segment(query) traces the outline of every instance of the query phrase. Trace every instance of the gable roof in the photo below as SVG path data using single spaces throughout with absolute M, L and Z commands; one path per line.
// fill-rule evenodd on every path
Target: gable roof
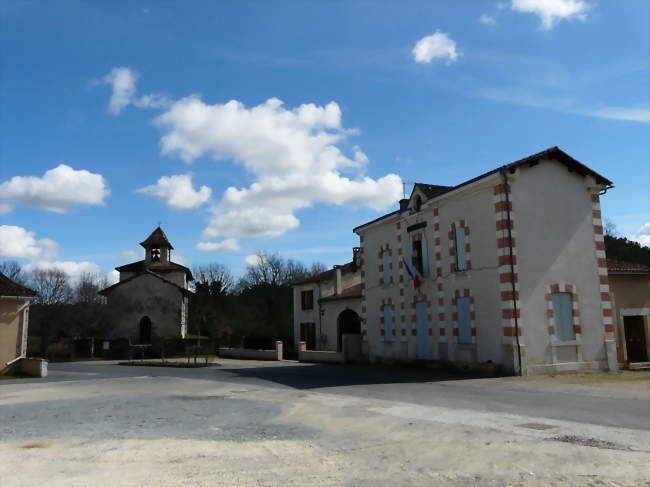
M 292 286 L 300 285 L 325 281 L 329 280 L 334 278 L 335 274 L 336 268 L 340 268 L 342 275 L 351 272 L 355 272 L 359 267 L 355 266 L 353 261 L 347 263 L 328 270 L 305 279 L 292 283 Z
M 646 266 L 641 264 L 633 263 L 617 260 L 607 259 L 608 274 L 645 274 L 650 275 L 650 266 Z
M 6 276 L 0 272 L 0 296 L 33 297 L 37 295 L 36 291 L 19 284 L 10 279 Z
M 344 289 L 341 293 L 328 296 L 319 299 L 319 302 L 324 302 L 340 300 L 353 299 L 362 299 L 362 291 L 364 284 L 360 283 Z
M 189 268 L 173 262 L 164 263 L 158 262 L 153 262 L 147 265 L 145 260 L 135 262 L 114 268 L 120 272 L 132 272 L 139 273 L 149 269 L 156 273 L 165 273 L 175 271 L 181 271 L 185 273 L 188 281 L 193 281 L 193 276 Z
M 159 225 L 140 245 L 144 247 L 167 247 L 173 250 L 173 247 L 169 241 L 166 235 Z
M 171 285 L 175 287 L 179 290 L 184 294 L 189 296 L 191 293 L 188 289 L 184 288 L 173 282 L 156 273 L 149 270 L 144 270 L 128 278 L 106 288 L 105 288 L 97 293 L 105 297 L 109 293 L 116 288 L 141 276 L 148 274 L 153 276 L 161 280 L 166 283 Z
M 429 185 L 424 183 L 415 183 L 411 196 L 416 188 L 420 190 L 428 199 L 432 199 L 500 172 L 513 171 L 520 167 L 527 165 L 530 167 L 535 165 L 544 159 L 553 159 L 565 165 L 569 171 L 576 172 L 582 176 L 591 175 L 596 181 L 599 184 L 609 187 L 614 186 L 611 181 L 578 161 L 563 151 L 556 145 L 545 150 L 510 163 L 505 164 L 483 174 L 454 186 Z M 382 216 L 376 219 L 358 226 L 353 229 L 353 233 L 364 227 L 400 212 L 398 210 Z

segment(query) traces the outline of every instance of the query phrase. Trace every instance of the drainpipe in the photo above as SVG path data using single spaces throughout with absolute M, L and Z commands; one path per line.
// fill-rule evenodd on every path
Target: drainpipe
M 514 276 L 514 255 L 512 241 L 512 224 L 510 206 L 509 186 L 507 172 L 502 168 L 500 172 L 503 178 L 505 187 L 506 203 L 506 209 L 508 225 L 507 227 L 508 235 L 508 245 L 510 260 L 510 266 L 512 299 L 514 312 L 515 328 L 515 339 L 517 351 L 518 367 L 520 376 L 523 375 L 521 355 L 521 349 L 519 337 L 518 310 L 516 296 L 516 288 Z

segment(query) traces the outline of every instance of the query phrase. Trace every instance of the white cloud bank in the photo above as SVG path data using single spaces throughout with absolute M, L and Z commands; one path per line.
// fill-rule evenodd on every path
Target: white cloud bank
M 227 251 L 236 251 L 241 249 L 237 240 L 233 238 L 229 238 L 219 242 L 200 242 L 196 245 L 196 249 L 202 251 L 212 251 L 216 252 Z
M 128 67 L 116 67 L 108 74 L 101 79 L 105 83 L 111 85 L 112 89 L 112 94 L 107 108 L 109 113 L 113 115 L 119 115 L 130 103 L 141 108 L 156 108 L 168 106 L 171 101 L 164 95 L 154 93 L 136 97 L 136 83 L 139 75 Z
M 198 191 L 193 188 L 191 174 L 164 176 L 159 179 L 156 184 L 144 187 L 136 191 L 156 198 L 173 209 L 180 210 L 195 208 L 207 202 L 211 196 L 212 190 L 206 186 L 201 186 Z
M 580 0 L 512 0 L 511 7 L 515 11 L 534 14 L 538 15 L 542 23 L 541 25 L 544 30 L 550 30 L 561 20 L 576 19 L 584 21 L 590 6 L 586 1 Z
M 25 259 L 30 260 L 55 258 L 58 254 L 58 244 L 52 240 L 47 238 L 38 240 L 35 237 L 35 233 L 18 226 L 6 225 L 0 225 L 0 241 L 2 244 L 0 247 L 0 258 L 19 259 Z
M 47 171 L 41 177 L 29 176 L 16 176 L 0 184 L 0 214 L 9 212 L 13 205 L 19 204 L 58 213 L 63 213 L 78 205 L 102 205 L 109 192 L 105 179 L 99 174 L 92 173 L 86 170 L 76 170 L 69 166 L 63 164 Z
M 419 63 L 430 63 L 434 58 L 439 59 L 445 59 L 450 63 L 457 60 L 458 54 L 455 41 L 448 37 L 446 33 L 437 30 L 434 34 L 424 37 L 417 42 L 412 50 L 415 61 Z
M 637 233 L 631 240 L 635 241 L 643 246 L 650 247 L 650 222 L 645 224 L 641 227 Z
M 217 160 L 231 160 L 245 167 L 254 178 L 254 182 L 247 188 L 228 187 L 219 202 L 212 207 L 213 217 L 204 232 L 204 238 L 278 236 L 300 225 L 294 212 L 318 203 L 358 205 L 378 210 L 384 209 L 398 201 L 402 193 L 401 179 L 393 173 L 375 180 L 362 174 L 369 158 L 358 148 L 353 148 L 351 156 L 346 156 L 338 146 L 350 132 L 342 127 L 340 107 L 334 102 L 322 106 L 304 104 L 292 109 L 286 109 L 278 98 L 272 98 L 261 104 L 250 108 L 235 100 L 222 104 L 207 104 L 195 95 L 174 102 L 168 110 L 155 119 L 155 123 L 165 132 L 161 139 L 162 154 L 177 154 L 188 163 L 206 154 Z M 357 177 L 342 176 L 343 171 L 353 171 Z
M 48 238 L 36 239 L 35 233 L 18 226 L 0 225 L 0 258 L 17 259 L 25 259 L 31 261 L 22 267 L 27 272 L 38 269 L 55 269 L 63 271 L 72 279 L 77 279 L 82 273 L 91 273 L 100 274 L 101 270 L 97 264 L 87 261 L 79 262 L 54 260 L 58 255 L 59 247 L 57 243 Z

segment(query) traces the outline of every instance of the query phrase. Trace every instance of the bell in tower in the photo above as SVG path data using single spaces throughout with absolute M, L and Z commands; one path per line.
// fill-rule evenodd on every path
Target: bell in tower
M 170 254 L 173 247 L 162 229 L 159 225 L 150 235 L 147 239 L 140 243 L 141 246 L 145 248 L 145 264 L 154 264 L 159 263 L 166 264 L 170 262 Z

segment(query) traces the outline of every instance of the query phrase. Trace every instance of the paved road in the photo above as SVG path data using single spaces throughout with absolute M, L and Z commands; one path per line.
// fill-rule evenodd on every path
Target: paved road
M 409 367 L 351 366 L 305 364 L 285 361 L 280 363 L 227 360 L 220 360 L 222 367 L 201 369 L 188 369 L 118 366 L 114 363 L 84 362 L 50 364 L 50 377 L 33 382 L 45 382 L 143 376 L 189 378 L 269 387 L 316 391 L 358 397 L 494 413 L 504 413 L 640 430 L 650 430 L 650 381 L 639 382 L 636 397 L 621 397 L 605 392 L 597 395 L 569 386 L 554 389 L 540 388 L 538 384 L 530 385 L 514 378 L 473 380 L 432 370 Z
M 316 365 L 287 362 L 265 362 L 220 360 L 220 367 L 193 369 L 118 366 L 113 363 L 89 362 L 50 364 L 50 378 L 0 382 L 0 485 L 17 486 L 172 486 L 182 485 L 305 486 L 489 486 L 524 485 L 537 487 L 613 485 L 635 487 L 650 484 L 650 409 L 647 380 L 624 391 L 509 378 L 499 379 L 465 379 L 425 369 L 401 367 Z

